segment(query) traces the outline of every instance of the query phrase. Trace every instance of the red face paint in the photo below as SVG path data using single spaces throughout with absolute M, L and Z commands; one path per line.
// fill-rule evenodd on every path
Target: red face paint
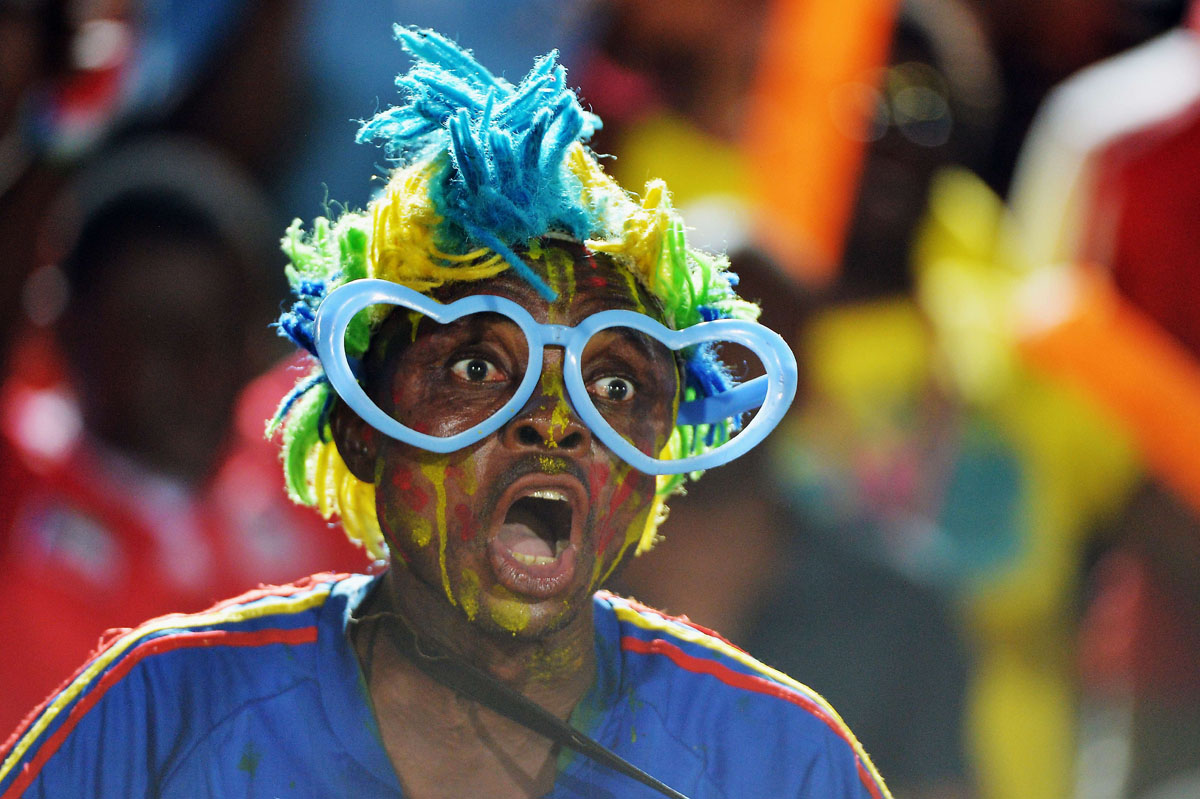
M 588 473 L 588 479 L 590 496 L 593 498 L 600 496 L 602 489 L 609 481 L 611 477 L 611 466 L 607 463 L 599 462 L 592 465 Z
M 430 500 L 429 494 L 421 488 L 413 484 L 411 470 L 402 467 L 395 470 L 392 476 L 392 483 L 400 492 L 409 508 L 415 512 L 422 512 Z
M 460 529 L 460 534 L 461 538 L 464 542 L 472 540 L 477 535 L 478 529 L 478 525 L 474 516 L 470 508 L 465 504 L 460 503 L 455 506 L 453 513 Z
M 619 484 L 613 493 L 610 506 L 613 511 L 621 507 L 629 498 L 633 491 L 632 481 L 624 479 Z M 597 537 L 596 549 L 597 553 L 603 553 L 609 545 L 616 530 L 612 524 L 605 523 L 604 528 Z
M 627 479 L 623 479 L 614 493 L 610 507 L 615 510 L 621 507 L 629 498 L 633 492 L 633 482 Z

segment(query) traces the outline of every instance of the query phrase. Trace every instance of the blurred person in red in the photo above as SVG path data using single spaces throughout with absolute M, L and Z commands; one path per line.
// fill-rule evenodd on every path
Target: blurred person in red
M 1169 398 L 1173 382 L 1200 384 L 1200 331 L 1195 310 L 1200 291 L 1195 265 L 1200 254 L 1200 194 L 1195 177 L 1200 166 L 1200 4 L 1191 2 L 1186 24 L 1075 75 L 1055 89 L 1039 113 L 1019 164 L 1013 202 L 1027 256 L 1033 262 L 1065 263 L 1103 285 L 1113 308 L 1102 318 L 1135 320 L 1155 349 L 1134 354 L 1141 363 L 1174 364 L 1169 372 L 1142 377 L 1135 393 L 1151 382 L 1156 397 Z M 1116 394 L 1104 394 L 1134 431 L 1144 462 L 1139 486 L 1125 512 L 1096 539 L 1088 573 L 1079 650 L 1083 684 L 1079 781 L 1080 794 L 1094 795 L 1102 784 L 1114 796 L 1194 796 L 1200 783 L 1200 682 L 1194 665 L 1200 654 L 1200 519 L 1195 488 L 1200 471 L 1193 453 L 1177 459 L 1155 442 L 1195 440 L 1186 430 L 1195 403 L 1164 405 L 1155 413 L 1135 417 Z M 1100 369 L 1120 375 L 1131 365 L 1112 354 L 1112 341 L 1093 334 L 1083 346 L 1111 353 Z M 1071 375 L 1088 386 L 1115 385 L 1114 380 L 1075 368 Z M 1110 336 L 1128 332 L 1114 328 L 1097 332 Z
M 0 501 L 0 636 L 24 654 L 0 660 L 0 728 L 9 729 L 97 645 L 103 631 L 171 611 L 200 609 L 219 597 L 260 582 L 283 581 L 307 570 L 360 567 L 365 558 L 278 492 L 275 449 L 262 438 L 262 419 L 271 413 L 280 381 L 291 382 L 285 366 L 242 392 L 247 380 L 269 363 L 273 340 L 262 332 L 271 309 L 265 299 L 271 239 L 264 207 L 249 183 L 215 152 L 191 142 L 158 138 L 135 141 L 105 155 L 76 179 L 48 223 L 47 240 L 64 239 L 62 259 L 34 273 L 24 291 L 26 313 L 34 323 L 0 392 L 0 419 L 6 456 L 0 470 L 4 487 Z M 35 327 L 54 323 L 52 339 Z
M 1014 167 L 1031 123 L 1048 93 L 1058 84 L 1082 68 L 1141 43 L 1178 23 L 1187 0 L 970 0 L 982 18 L 998 58 L 1006 91 L 994 152 L 979 173 L 993 190 L 1007 197 Z

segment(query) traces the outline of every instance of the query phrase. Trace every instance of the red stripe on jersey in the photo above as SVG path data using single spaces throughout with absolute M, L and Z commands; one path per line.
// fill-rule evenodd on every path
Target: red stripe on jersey
M 347 573 L 339 573 L 325 572 L 312 575 L 292 583 L 284 585 L 266 585 L 246 592 L 240 595 L 219 602 L 201 613 L 207 613 L 239 604 L 246 604 L 267 597 L 286 597 L 308 591 L 323 583 L 339 581 L 351 576 Z
M 34 759 L 23 767 L 22 772 L 0 799 L 15 799 L 31 784 L 47 761 L 57 750 L 73 729 L 110 688 L 126 675 L 136 664 L 146 657 L 179 649 L 215 646 L 231 646 L 242 647 L 275 644 L 301 644 L 314 643 L 317 639 L 317 628 L 312 626 L 292 629 L 274 629 L 234 632 L 222 630 L 177 633 L 148 640 L 137 645 L 112 667 L 72 709 L 67 719 L 42 746 Z
M 182 614 L 174 613 L 148 619 L 138 626 L 143 627 L 171 616 L 180 617 L 182 626 L 189 616 L 206 614 L 240 604 L 244 604 L 268 597 L 286 597 L 305 592 L 322 583 L 339 581 L 349 576 L 345 573 L 324 572 L 303 578 L 293 583 L 278 586 L 264 585 L 237 596 L 221 601 L 197 614 Z M 0 752 L 8 751 L 21 738 L 25 735 L 28 729 L 57 696 L 72 683 L 90 666 L 93 661 L 127 634 L 139 628 L 125 628 L 107 629 L 100 638 L 96 647 L 81 665 L 23 718 L 16 728 L 0 745 Z
M 635 653 L 664 655 L 677 665 L 687 671 L 712 676 L 730 686 L 782 699 L 801 707 L 821 720 L 854 750 L 855 741 L 849 732 L 809 698 L 784 686 L 759 676 L 749 675 L 732 669 L 716 661 L 690 655 L 677 646 L 662 639 L 645 640 L 625 635 L 621 640 L 621 649 Z M 883 799 L 882 794 L 856 752 L 855 760 L 859 778 L 874 799 Z
M 643 614 L 653 615 L 666 621 L 678 623 L 716 639 L 727 645 L 744 653 L 746 651 L 730 641 L 714 630 L 694 622 L 685 616 L 674 616 L 657 609 L 643 604 L 635 600 L 622 597 L 606 592 L 600 592 L 608 594 L 607 598 L 611 601 L 623 603 L 633 610 Z

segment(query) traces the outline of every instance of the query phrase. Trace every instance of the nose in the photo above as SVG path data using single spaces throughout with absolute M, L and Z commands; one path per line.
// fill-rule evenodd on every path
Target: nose
M 506 447 L 516 450 L 537 450 L 541 452 L 552 450 L 564 450 L 571 453 L 586 451 L 591 445 L 591 433 L 578 417 L 568 401 L 562 379 L 561 358 L 546 357 L 540 386 L 521 411 L 505 425 L 500 438 Z

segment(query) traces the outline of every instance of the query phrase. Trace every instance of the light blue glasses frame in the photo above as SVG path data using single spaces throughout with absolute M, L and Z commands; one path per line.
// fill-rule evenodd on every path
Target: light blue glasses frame
M 649 317 L 631 310 L 607 310 L 590 315 L 574 327 L 539 323 L 517 302 L 493 295 L 471 295 L 445 305 L 404 286 L 380 279 L 361 279 L 339 286 L 323 300 L 316 317 L 316 348 L 326 374 L 337 394 L 365 421 L 390 438 L 433 452 L 446 453 L 468 447 L 494 432 L 518 415 L 535 390 L 541 376 L 544 347 L 564 347 L 564 382 L 575 413 L 601 442 L 629 465 L 647 474 L 679 474 L 711 468 L 732 461 L 758 444 L 781 421 L 796 393 L 797 373 L 795 357 L 780 336 L 755 322 L 727 319 L 700 323 L 676 332 Z M 466 430 L 444 438 L 416 432 L 385 413 L 368 396 L 356 379 L 345 349 L 345 330 L 354 316 L 365 307 L 379 304 L 404 307 L 444 325 L 471 314 L 486 312 L 501 314 L 515 323 L 523 333 L 529 349 L 525 375 L 510 399 L 489 418 Z M 603 330 L 616 327 L 636 330 L 654 338 L 673 351 L 708 342 L 731 342 L 747 347 L 761 359 L 767 373 L 718 395 L 681 403 L 675 424 L 695 425 L 712 424 L 757 408 L 756 416 L 726 444 L 705 453 L 677 460 L 660 460 L 642 452 L 620 435 L 594 406 L 583 379 L 581 369 L 582 356 L 590 337 Z

